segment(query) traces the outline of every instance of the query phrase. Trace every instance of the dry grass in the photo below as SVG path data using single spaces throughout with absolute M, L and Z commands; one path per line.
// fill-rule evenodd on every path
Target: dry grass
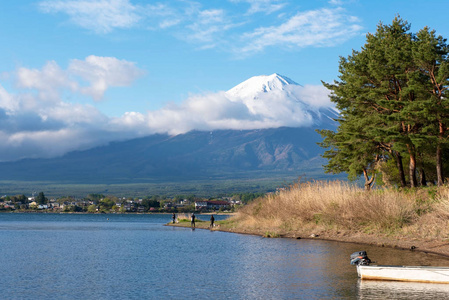
M 180 222 L 182 221 L 186 221 L 190 222 L 191 218 L 191 214 L 185 213 L 178 213 L 176 216 L 178 221 Z
M 298 183 L 285 190 L 257 200 L 240 210 L 234 220 L 240 228 L 280 233 L 309 230 L 345 231 L 387 235 L 414 235 L 419 234 L 420 237 L 449 238 L 449 187 L 408 190 L 383 189 L 367 192 L 360 188 L 345 182 L 333 182 L 316 182 Z

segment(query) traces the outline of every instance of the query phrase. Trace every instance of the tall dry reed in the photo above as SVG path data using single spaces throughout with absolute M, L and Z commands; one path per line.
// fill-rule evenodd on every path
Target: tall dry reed
M 300 230 L 306 227 L 320 227 L 324 229 L 337 229 L 375 233 L 394 234 L 399 232 L 404 228 L 417 223 L 422 217 L 431 213 L 436 213 L 443 218 L 449 218 L 449 189 L 444 190 L 440 197 L 445 198 L 445 202 L 434 198 L 425 190 L 401 191 L 393 189 L 381 189 L 368 192 L 350 183 L 337 181 L 328 182 L 320 181 L 298 183 L 285 190 L 265 197 L 256 201 L 239 211 L 237 218 L 239 223 L 250 228 L 283 231 L 291 231 Z
M 420 218 L 411 226 L 406 229 L 406 233 L 409 233 L 410 235 L 417 236 L 429 239 L 436 239 L 449 240 L 449 186 L 444 186 L 437 189 L 433 196 L 428 198 L 427 200 L 421 200 L 420 211 Z

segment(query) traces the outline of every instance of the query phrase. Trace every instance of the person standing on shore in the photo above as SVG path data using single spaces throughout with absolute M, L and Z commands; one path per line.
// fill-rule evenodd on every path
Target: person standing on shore
M 176 215 L 174 212 L 172 215 L 172 220 L 173 224 L 175 224 L 176 216 Z
M 210 220 L 210 228 L 213 228 L 214 224 L 214 217 L 212 213 Z
M 195 228 L 195 217 L 194 213 L 192 213 L 191 218 L 191 227 Z

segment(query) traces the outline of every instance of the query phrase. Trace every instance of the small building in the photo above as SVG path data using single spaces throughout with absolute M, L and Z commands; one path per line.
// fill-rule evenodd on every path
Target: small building
M 226 209 L 230 208 L 230 206 L 229 202 L 221 200 L 211 200 L 209 201 L 208 202 L 208 208 L 211 209 L 215 210 L 222 209 Z
M 208 201 L 204 201 L 206 200 L 202 201 L 195 201 L 195 208 L 196 210 L 207 209 L 208 205 Z
M 241 203 L 241 201 L 239 200 L 230 200 L 231 205 L 234 206 L 242 204 Z
M 230 207 L 230 203 L 226 201 L 218 200 L 208 200 L 206 201 L 196 201 L 195 204 L 195 209 L 198 210 L 210 210 L 229 209 Z

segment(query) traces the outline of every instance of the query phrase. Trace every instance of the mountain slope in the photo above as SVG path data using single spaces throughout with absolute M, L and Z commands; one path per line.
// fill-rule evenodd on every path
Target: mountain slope
M 316 144 L 319 140 L 319 135 L 309 128 L 280 128 L 274 129 L 239 131 L 228 130 L 208 132 L 195 131 L 173 137 L 166 135 L 156 135 L 124 142 L 119 142 L 89 150 L 70 153 L 60 158 L 48 159 L 29 159 L 11 163 L 1 163 L 0 167 L 3 171 L 0 175 L 0 180 L 43 180 L 56 181 L 109 183 L 120 182 L 139 182 L 151 180 L 181 180 L 212 178 L 236 178 L 257 173 L 281 173 L 290 172 L 300 175 L 320 168 L 322 161 L 319 157 L 321 150 Z

